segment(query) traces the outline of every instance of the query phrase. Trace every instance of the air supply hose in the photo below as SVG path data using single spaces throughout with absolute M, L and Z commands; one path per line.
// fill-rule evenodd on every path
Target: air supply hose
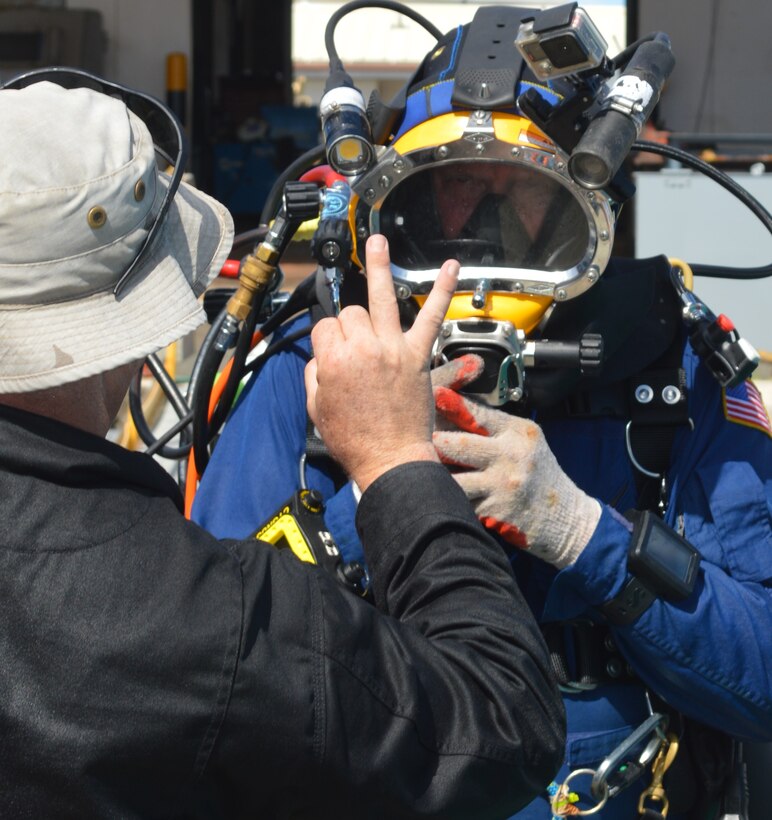
M 147 419 L 141 396 L 141 385 L 142 371 L 139 370 L 130 387 L 129 394 L 129 407 L 133 421 L 139 436 L 152 453 L 157 453 L 162 457 L 170 459 L 179 459 L 188 455 L 190 444 L 184 443 L 175 448 L 164 443 L 176 433 L 165 434 L 162 442 L 155 436 Z M 155 354 L 151 354 L 145 362 L 157 382 L 153 387 L 162 390 L 174 409 L 179 419 L 190 419 L 190 410 L 173 377 Z
M 213 360 L 217 366 L 221 360 L 207 351 L 213 349 L 226 313 L 224 308 L 209 330 L 192 370 L 187 399 L 193 406 L 194 419 L 198 413 L 205 421 L 194 425 L 194 429 L 205 430 L 207 438 L 204 446 L 208 463 L 208 447 L 211 437 L 219 431 L 209 422 L 217 404 L 229 409 L 229 405 L 223 401 L 222 394 L 225 384 L 232 378 L 233 358 L 227 362 L 217 381 L 211 371 Z M 256 346 L 263 338 L 267 338 L 278 327 L 294 315 L 308 309 L 315 300 L 315 272 L 299 283 L 283 306 L 274 314 L 251 336 L 251 347 Z M 179 484 L 184 488 L 185 502 L 185 515 L 189 518 L 199 479 L 203 471 L 199 472 L 193 448 L 186 463 L 179 469 Z M 263 363 L 282 347 L 270 347 L 259 357 Z M 238 373 L 237 384 L 245 373 L 253 369 L 251 364 Z
M 772 233 L 772 216 L 762 204 L 744 188 L 726 173 L 689 152 L 671 145 L 642 140 L 633 143 L 632 150 L 657 154 L 673 159 L 702 173 L 731 193 L 753 212 L 771 235 Z M 693 273 L 697 276 L 731 279 L 759 279 L 772 275 L 772 264 L 765 266 L 749 268 L 733 268 L 690 263 Z

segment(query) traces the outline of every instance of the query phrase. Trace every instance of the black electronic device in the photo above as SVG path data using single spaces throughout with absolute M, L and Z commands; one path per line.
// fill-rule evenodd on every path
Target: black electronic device
M 321 494 L 314 490 L 302 489 L 297 492 L 263 525 L 254 533 L 253 538 L 272 544 L 278 549 L 288 549 L 301 561 L 322 566 L 344 585 L 364 598 L 369 592 L 369 576 L 364 566 L 357 561 L 345 562 L 324 520 L 324 504 Z
M 645 511 L 637 514 L 628 555 L 628 569 L 656 595 L 670 601 L 682 600 L 690 595 L 693 589 L 701 557 L 697 550 L 652 512 Z
M 621 592 L 602 606 L 601 610 L 610 622 L 619 625 L 627 625 L 635 620 L 659 597 L 672 602 L 686 599 L 693 590 L 701 557 L 698 551 L 660 519 L 656 514 L 649 511 L 633 511 L 627 515 L 634 518 L 634 526 L 629 549 L 627 565 L 630 575 Z

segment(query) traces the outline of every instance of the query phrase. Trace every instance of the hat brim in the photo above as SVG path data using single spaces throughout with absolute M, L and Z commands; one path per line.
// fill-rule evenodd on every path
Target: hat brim
M 0 306 L 0 393 L 19 393 L 51 388 L 95 375 L 143 358 L 182 337 L 205 321 L 205 314 L 197 298 L 220 271 L 233 244 L 233 223 L 230 214 L 220 203 L 195 188 L 181 183 L 167 214 L 163 230 L 145 259 L 141 261 L 125 291 L 117 299 L 111 289 L 82 299 L 43 305 Z M 160 175 L 161 184 L 168 184 L 167 178 Z

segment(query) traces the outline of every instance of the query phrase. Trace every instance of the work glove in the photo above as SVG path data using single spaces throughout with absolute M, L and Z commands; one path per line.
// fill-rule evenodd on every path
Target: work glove
M 433 391 L 440 387 L 458 390 L 472 382 L 481 375 L 484 367 L 483 359 L 479 356 L 474 354 L 466 354 L 441 365 L 431 370 L 430 374 Z
M 533 554 L 560 569 L 576 561 L 594 532 L 601 514 L 601 503 L 580 490 L 560 468 L 538 425 L 528 420 L 508 414 L 467 398 L 442 385 L 434 388 L 436 409 L 457 428 L 449 431 L 434 429 L 433 442 L 442 462 L 454 469 L 455 478 L 467 496 L 484 526 L 496 532 L 508 542 Z

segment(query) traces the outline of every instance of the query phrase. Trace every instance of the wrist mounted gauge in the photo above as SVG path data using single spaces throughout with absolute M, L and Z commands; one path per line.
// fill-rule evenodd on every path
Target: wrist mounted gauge
M 671 602 L 682 600 L 690 595 L 695 584 L 701 556 L 696 549 L 661 520 L 657 515 L 647 511 L 641 512 L 635 511 L 627 516 L 634 517 L 634 527 L 629 548 L 627 566 L 630 575 L 621 592 L 601 607 L 602 612 L 610 622 L 621 625 L 632 623 L 659 597 Z

